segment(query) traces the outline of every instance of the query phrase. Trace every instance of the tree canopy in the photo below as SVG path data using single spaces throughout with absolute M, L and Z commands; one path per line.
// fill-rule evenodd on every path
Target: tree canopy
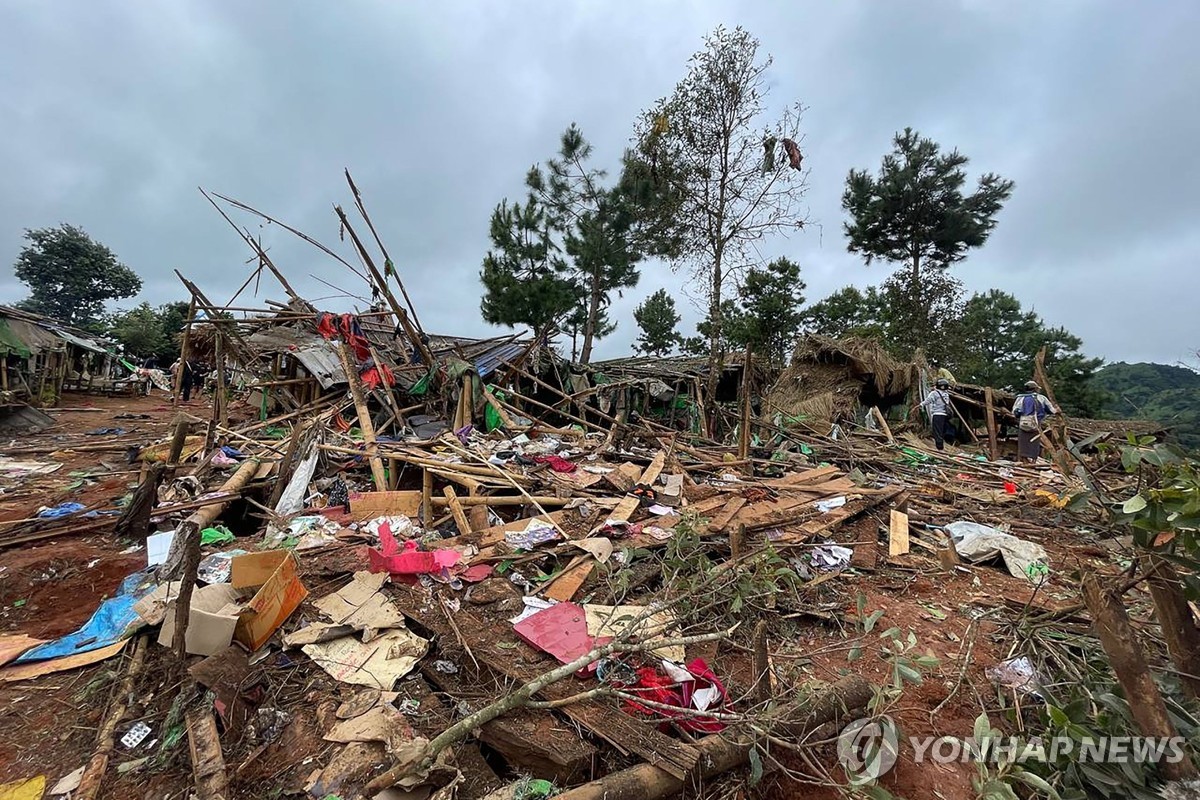
M 606 172 L 588 165 L 593 147 L 573 123 L 562 135 L 558 155 L 548 160 L 545 168 L 534 166 L 527 175 L 526 185 L 547 210 L 548 229 L 559 241 L 558 248 L 569 257 L 568 267 L 580 300 L 579 306 L 565 322 L 565 327 L 583 338 L 578 359 L 585 364 L 590 361 L 595 340 L 612 333 L 617 325 L 607 316 L 612 293 L 636 286 L 639 276 L 637 264 L 644 257 L 635 241 L 638 218 L 621 182 L 615 187 L 604 186 Z
M 502 202 L 493 213 L 490 226 L 490 236 L 493 247 L 484 258 L 480 278 L 485 290 L 481 303 L 481 313 L 486 322 L 511 327 L 527 325 L 540 335 L 579 305 L 579 294 L 576 285 L 567 274 L 567 266 L 553 240 L 547 211 L 532 194 L 525 204 Z
M 990 172 L 981 176 L 973 193 L 965 194 L 967 157 L 955 150 L 943 154 L 939 144 L 908 128 L 894 136 L 892 152 L 884 155 L 878 174 L 852 169 L 848 175 L 841 205 L 850 217 L 844 224 L 848 251 L 863 255 L 868 265 L 877 259 L 903 266 L 907 278 L 895 281 L 892 300 L 899 304 L 892 312 L 898 319 L 897 335 L 908 351 L 942 334 L 938 312 L 951 295 L 944 276 L 938 278 L 948 267 L 964 259 L 969 250 L 983 246 L 996 224 L 996 216 L 1013 191 L 1014 183 Z
M 660 288 L 638 305 L 634 312 L 634 317 L 640 331 L 634 343 L 634 350 L 642 355 L 657 356 L 665 356 L 671 354 L 680 343 L 680 337 L 677 326 L 681 318 L 677 312 L 674 300 L 665 289 Z
M 146 358 L 152 355 L 158 356 L 161 365 L 166 367 L 180 356 L 180 333 L 186 322 L 189 305 L 185 300 L 160 305 L 157 309 L 145 302 L 127 311 L 120 311 L 110 316 L 106 324 L 106 334 L 122 344 L 127 354 L 141 358 Z
M 24 238 L 27 243 L 20 252 L 14 267 L 16 277 L 30 287 L 30 297 L 18 304 L 21 308 L 51 317 L 79 327 L 95 326 L 100 319 L 107 301 L 131 297 L 141 290 L 142 281 L 132 270 L 120 262 L 109 248 L 93 239 L 79 227 L 63 224 L 57 227 L 25 231 Z
M 798 129 L 799 107 L 793 107 L 776 121 L 768 120 L 766 98 L 771 57 L 759 58 L 759 41 L 741 27 L 730 30 L 719 27 L 705 40 L 705 47 L 690 59 L 688 71 L 670 95 L 642 113 L 635 128 L 635 146 L 627 155 L 627 172 L 652 190 L 641 194 L 655 201 L 642 209 L 674 267 L 690 267 L 702 291 L 709 341 L 709 398 L 720 373 L 727 279 L 753 264 L 756 244 L 765 237 L 801 227 L 802 220 L 796 206 L 805 189 Z

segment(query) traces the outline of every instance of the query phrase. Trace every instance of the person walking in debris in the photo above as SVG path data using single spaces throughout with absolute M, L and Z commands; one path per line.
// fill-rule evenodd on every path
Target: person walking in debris
M 181 392 L 182 401 L 187 402 L 190 400 L 191 392 L 198 384 L 199 373 L 195 362 L 191 359 L 187 359 L 182 362 L 179 368 Z
M 929 415 L 936 447 L 939 451 L 944 449 L 947 430 L 947 422 L 951 407 L 951 399 L 949 391 L 949 382 L 944 378 L 938 378 L 935 387 L 920 404 L 921 408 L 925 409 Z
M 1021 461 L 1033 462 L 1041 456 L 1042 422 L 1047 415 L 1058 413 L 1048 398 L 1040 393 L 1040 386 L 1032 380 L 1025 383 L 1025 391 L 1016 397 L 1012 410 L 1018 421 L 1018 456 Z

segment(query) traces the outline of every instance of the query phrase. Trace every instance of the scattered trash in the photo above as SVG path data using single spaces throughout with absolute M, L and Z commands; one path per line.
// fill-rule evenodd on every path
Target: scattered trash
M 233 559 L 238 556 L 246 554 L 247 550 L 235 549 L 227 551 L 211 554 L 203 558 L 199 564 L 197 576 L 199 581 L 206 584 L 228 583 L 230 579 Z
M 725 725 L 716 719 L 695 715 L 692 711 L 701 712 L 723 708 L 729 699 L 724 685 L 703 659 L 698 658 L 683 666 L 663 659 L 658 667 L 644 667 L 637 670 L 637 682 L 625 690 L 657 704 L 680 708 L 678 713 L 644 705 L 629 699 L 625 704 L 626 711 L 647 716 L 671 718 L 679 728 L 694 732 L 717 733 L 725 729 Z
M 452 662 L 444 660 L 439 660 L 434 662 L 433 667 L 437 672 L 445 674 L 457 674 L 459 670 L 457 666 Z
M 461 556 L 457 551 L 445 549 L 430 551 L 419 551 L 417 542 L 410 540 L 404 543 L 403 550 L 392 534 L 388 525 L 383 523 L 378 529 L 381 545 L 379 549 L 368 548 L 368 556 L 371 572 L 388 572 L 394 575 L 411 576 L 426 574 L 442 574 L 459 561 Z
M 849 565 L 853 555 L 853 549 L 827 542 L 814 548 L 809 557 L 809 563 L 818 570 L 827 571 L 833 571 L 843 569 Z
M 985 673 L 990 680 L 1003 687 L 1016 690 L 1024 694 L 1041 699 L 1042 695 L 1038 692 L 1040 681 L 1029 657 L 1022 656 L 1004 661 L 985 669 Z
M 206 528 L 201 531 L 201 544 L 205 546 L 228 543 L 234 541 L 235 537 L 233 533 L 223 526 L 219 525 Z
M 992 527 L 968 521 L 958 521 L 946 525 L 945 529 L 953 538 L 957 552 L 963 559 L 975 563 L 992 560 L 1000 556 L 1011 576 L 1037 581 L 1049 573 L 1048 554 L 1041 545 L 1023 540 L 1011 534 L 1004 533 Z
M 120 740 L 121 744 L 128 749 L 135 748 L 144 741 L 151 732 L 151 728 L 143 722 L 138 721 L 132 726 Z
M 249 724 L 248 733 L 252 742 L 264 745 L 277 741 L 292 718 L 287 712 L 274 708 L 259 708 L 254 713 Z
M 844 507 L 847 501 L 847 497 L 843 495 L 819 501 L 815 504 L 817 509 L 821 512 L 826 514 L 838 508 Z
M 85 764 L 60 779 L 50 790 L 49 794 L 52 796 L 67 795 L 79 788 L 84 773 L 87 765 Z
M 554 526 L 540 519 L 532 519 L 524 528 L 518 531 L 509 531 L 505 533 L 505 542 L 514 549 L 529 551 L 542 544 L 560 539 L 560 534 Z
M 383 632 L 367 645 L 349 635 L 327 642 L 304 645 L 301 650 L 332 677 L 341 682 L 390 691 L 397 681 L 411 671 L 428 650 L 428 641 L 405 629 L 394 629 Z

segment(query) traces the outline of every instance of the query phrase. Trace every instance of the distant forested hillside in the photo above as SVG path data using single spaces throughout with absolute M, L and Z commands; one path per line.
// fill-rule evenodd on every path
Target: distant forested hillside
M 1103 407 L 1103 416 L 1110 418 L 1131 418 L 1152 419 L 1170 426 L 1182 445 L 1200 450 L 1200 373 L 1184 367 L 1150 363 L 1133 363 L 1116 362 L 1105 366 L 1092 376 L 1092 386 L 1107 394 Z

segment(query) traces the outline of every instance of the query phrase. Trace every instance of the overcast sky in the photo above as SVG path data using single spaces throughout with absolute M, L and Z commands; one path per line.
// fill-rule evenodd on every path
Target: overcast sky
M 768 247 L 801 263 L 812 301 L 850 283 L 862 286 L 883 280 L 887 266 L 868 267 L 845 250 L 839 196 L 850 167 L 876 168 L 895 131 L 908 125 L 971 158 L 970 172 L 996 171 L 1017 183 L 990 242 L 956 269 L 970 290 L 1010 290 L 1050 322 L 1080 334 L 1089 353 L 1112 360 L 1177 362 L 1200 348 L 1194 307 L 1200 295 L 1200 158 L 1199 2 L 1052 2 L 589 2 L 289 2 L 6 0 L 0 10 L 0 261 L 15 261 L 23 229 L 72 222 L 112 248 L 146 283 L 138 300 L 158 303 L 186 296 L 172 269 L 194 278 L 212 299 L 226 300 L 249 273 L 247 248 L 197 192 L 197 185 L 239 198 L 340 249 L 332 203 L 351 205 L 341 170 L 350 167 L 428 331 L 486 336 L 479 314 L 479 272 L 491 209 L 505 196 L 519 197 L 526 168 L 551 155 L 565 126 L 578 122 L 602 163 L 615 167 L 638 112 L 671 90 L 707 31 L 719 24 L 748 27 L 774 57 L 770 103 L 803 102 L 810 228 Z M 262 238 L 300 293 L 313 300 L 336 294 L 311 274 L 359 295 L 364 286 L 336 262 L 271 225 Z M 654 291 L 684 279 L 656 263 L 644 267 L 640 284 L 613 305 L 620 328 L 598 347 L 598 358 L 629 354 L 635 304 Z M 27 293 L 5 266 L 0 277 L 0 302 L 18 301 Z M 266 280 L 259 298 L 283 299 L 283 292 Z M 683 308 L 688 334 L 699 314 Z M 342 309 L 346 299 L 317 304 Z

